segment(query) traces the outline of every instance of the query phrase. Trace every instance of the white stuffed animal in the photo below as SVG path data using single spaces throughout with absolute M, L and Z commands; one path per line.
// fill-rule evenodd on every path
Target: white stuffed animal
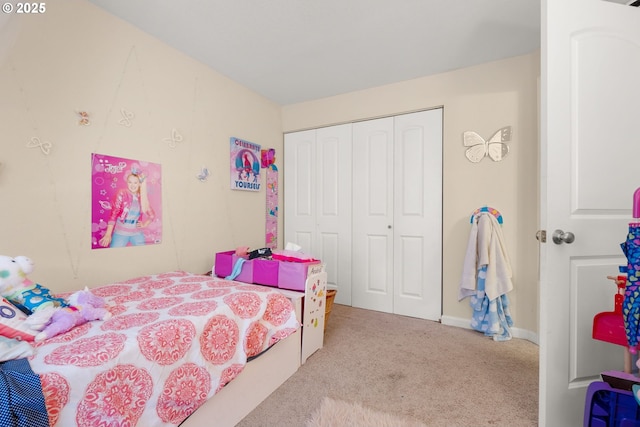
M 25 256 L 18 256 L 14 258 L 8 256 L 0 255 L 0 295 L 8 300 L 26 313 L 30 314 L 40 310 L 49 309 L 66 305 L 65 299 L 52 297 L 49 290 L 39 284 L 32 281 L 27 277 L 34 269 L 34 264 L 32 260 Z

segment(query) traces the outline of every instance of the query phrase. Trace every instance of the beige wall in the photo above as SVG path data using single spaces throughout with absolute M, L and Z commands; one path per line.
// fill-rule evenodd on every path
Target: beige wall
M 471 212 L 479 206 L 490 205 L 500 210 L 504 218 L 503 230 L 513 267 L 515 290 L 509 294 L 515 327 L 536 333 L 538 328 L 538 247 L 535 237 L 538 221 L 538 170 L 537 81 L 539 74 L 539 52 L 478 66 L 319 100 L 284 107 L 282 115 L 284 133 L 299 130 L 444 106 L 443 195 L 443 321 L 454 324 L 469 319 L 471 312 L 467 300 L 458 301 L 458 286 L 465 251 L 471 226 L 469 222 Z M 513 136 L 509 155 L 501 162 L 493 162 L 487 158 L 475 164 L 465 159 L 462 135 L 465 130 L 473 130 L 486 138 L 500 128 L 508 125 L 513 126 Z
M 516 327 L 537 332 L 537 246 L 536 242 L 538 146 L 536 86 L 540 56 L 535 54 L 321 100 L 281 108 L 83 0 L 69 0 L 49 7 L 43 16 L 3 16 L 0 27 L 0 196 L 4 202 L 0 232 L 0 255 L 28 255 L 37 263 L 32 278 L 59 292 L 172 269 L 206 271 L 211 267 L 214 252 L 242 245 L 264 246 L 265 193 L 230 191 L 228 175 L 229 136 L 241 137 L 282 153 L 282 132 L 444 106 L 444 244 L 443 289 L 445 319 L 469 319 L 468 301 L 457 302 L 458 281 L 470 226 L 468 217 L 474 208 L 489 203 L 502 211 L 505 219 L 504 231 L 513 264 L 515 291 L 510 295 Z M 161 163 L 163 175 L 163 244 L 137 248 L 91 250 L 90 156 L 92 152 Z M 465 159 L 461 132 L 473 129 L 485 137 L 505 125 L 513 125 L 514 133 L 510 155 L 500 164 L 486 159 L 475 165 Z M 26 146 L 33 136 L 53 144 L 50 155 Z M 125 127 L 118 124 L 121 108 L 136 113 L 132 127 Z M 172 149 L 164 140 L 175 127 L 185 139 Z M 92 125 L 79 126 L 77 111 L 89 111 Z M 194 176 L 206 165 L 212 174 L 206 183 L 199 182 Z
M 37 265 L 31 278 L 57 291 L 75 290 L 84 285 L 92 286 L 139 275 L 181 269 L 203 273 L 211 268 L 214 253 L 241 245 L 264 247 L 265 191 L 257 193 L 229 190 L 229 137 L 241 138 L 282 151 L 281 108 L 87 2 L 79 0 L 58 1 L 41 16 L 13 15 L 0 29 L 0 196 L 3 201 L 0 228 L 0 255 L 29 255 Z M 91 250 L 90 163 L 93 152 L 160 163 L 163 175 L 163 244 L 134 248 Z M 53 144 L 49 156 L 37 149 L 25 147 L 33 136 Z M 169 137 L 174 127 L 183 135 L 184 140 L 172 148 L 162 139 Z M 122 107 L 136 114 L 131 127 L 119 125 Z M 90 112 L 91 126 L 79 126 L 78 110 Z M 195 178 L 204 165 L 212 172 L 205 184 Z

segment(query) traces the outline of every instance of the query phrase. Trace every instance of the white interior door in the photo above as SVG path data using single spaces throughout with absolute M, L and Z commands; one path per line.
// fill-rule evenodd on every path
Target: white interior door
M 541 244 L 540 339 L 540 426 L 582 426 L 586 386 L 605 370 L 623 370 L 623 347 L 590 339 L 593 316 L 600 311 L 612 311 L 615 286 L 605 278 L 607 274 L 616 274 L 618 266 L 627 262 L 618 246 L 625 238 L 631 212 L 633 191 L 640 185 L 638 170 L 638 101 L 640 94 L 640 9 L 598 0 L 542 0 L 541 138 L 541 225 L 547 232 L 547 243 Z M 575 243 L 554 244 L 550 236 L 557 229 L 575 233 Z

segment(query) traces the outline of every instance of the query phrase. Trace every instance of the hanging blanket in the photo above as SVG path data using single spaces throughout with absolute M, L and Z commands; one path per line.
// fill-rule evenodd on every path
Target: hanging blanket
M 510 313 L 508 296 L 504 294 L 492 300 L 487 297 L 484 290 L 485 286 L 486 272 L 487 266 L 483 265 L 478 271 L 478 278 L 476 295 L 470 297 L 470 305 L 473 310 L 471 325 L 472 328 L 483 333 L 488 336 L 492 336 L 495 341 L 506 341 L 512 339 L 511 328 L 513 321 Z
M 480 212 L 473 222 L 463 266 L 463 270 L 459 288 L 459 301 L 470 296 L 470 305 L 473 310 L 471 324 L 472 328 L 493 337 L 495 341 L 505 341 L 511 339 L 512 335 L 509 328 L 514 324 L 509 310 L 509 303 L 507 293 L 513 289 L 511 264 L 500 225 L 494 216 L 486 212 Z
M 473 223 L 469 238 L 463 266 L 462 276 L 459 287 L 459 300 L 476 294 L 477 286 L 477 272 L 480 266 L 486 265 L 485 292 L 491 300 L 505 294 L 513 289 L 511 264 L 500 225 L 494 216 L 485 212 L 481 212 Z
M 42 391 L 40 379 L 32 370 L 27 359 L 23 358 L 0 363 L 0 426 L 7 427 L 49 427 L 48 416 Z

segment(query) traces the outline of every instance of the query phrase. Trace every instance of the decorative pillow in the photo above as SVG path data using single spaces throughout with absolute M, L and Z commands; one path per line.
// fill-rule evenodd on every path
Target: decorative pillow
M 25 323 L 27 316 L 4 298 L 0 298 L 0 335 L 9 338 L 14 338 L 25 341 L 33 341 L 37 332 L 30 328 L 28 324 Z
M 29 357 L 34 354 L 34 348 L 28 343 L 17 339 L 0 336 L 0 362 L 4 362 L 10 360 Z

